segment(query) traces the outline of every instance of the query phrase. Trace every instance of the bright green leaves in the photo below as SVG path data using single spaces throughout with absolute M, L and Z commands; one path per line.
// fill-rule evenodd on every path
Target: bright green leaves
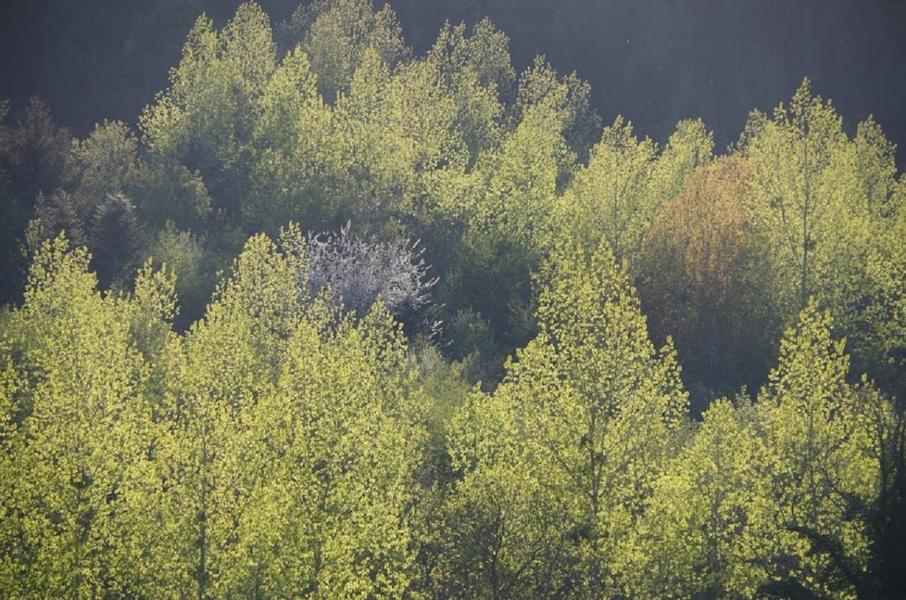
M 878 495 L 880 442 L 869 433 L 885 424 L 890 406 L 868 385 L 853 386 L 846 381 L 849 360 L 840 341 L 832 339 L 830 318 L 811 303 L 783 339 L 779 363 L 754 406 L 743 396 L 735 406 L 723 399 L 711 405 L 688 444 L 660 475 L 633 548 L 640 563 L 634 571 L 636 594 L 644 596 L 709 594 L 718 597 L 751 597 L 761 593 L 808 593 L 836 597 L 851 597 L 853 591 L 866 592 L 873 504 Z
M 46 242 L 34 261 L 24 307 L 4 316 L 0 386 L 0 442 L 3 450 L 0 492 L 7 515 L 0 533 L 5 551 L 0 573 L 5 589 L 21 590 L 24 596 L 232 596 L 398 597 L 411 586 L 414 554 L 409 511 L 417 488 L 413 478 L 424 440 L 421 411 L 412 401 L 412 380 L 404 337 L 391 316 L 378 306 L 362 320 L 340 319 L 324 300 L 309 301 L 300 293 L 291 263 L 271 241 L 260 235 L 249 240 L 230 277 L 221 283 L 205 318 L 182 337 L 169 330 L 175 311 L 173 281 L 165 272 L 142 268 L 132 294 L 99 295 L 86 251 L 69 251 L 65 238 Z
M 262 237 L 252 238 L 234 266 L 233 277 L 222 283 L 204 320 L 193 327 L 185 339 L 174 340 L 165 391 L 159 446 L 158 476 L 161 482 L 159 512 L 161 527 L 157 543 L 161 545 L 159 556 L 172 556 L 177 572 L 186 574 L 185 579 L 171 578 L 160 583 L 171 587 L 159 591 L 170 595 L 189 588 L 201 595 L 221 596 L 241 587 L 249 576 L 243 539 L 234 528 L 247 517 L 249 499 L 259 478 L 263 475 L 267 459 L 258 449 L 254 427 L 256 406 L 273 392 L 286 339 L 299 320 L 298 300 L 289 268 L 270 241 Z
M 468 148 L 471 162 L 477 161 L 481 151 L 499 143 L 504 108 L 503 101 L 511 96 L 515 73 L 511 64 L 508 48 L 509 39 L 486 19 L 475 25 L 467 36 L 464 23 L 453 27 L 445 23 L 428 55 L 428 61 L 436 64 L 445 83 L 456 103 L 456 121 Z
M 881 388 L 901 400 L 906 396 L 906 384 L 902 376 L 906 363 L 906 354 L 902 351 L 906 346 L 906 246 L 903 242 L 906 237 L 906 194 L 894 201 L 897 212 L 887 221 L 882 229 L 872 235 L 873 246 L 866 259 L 865 277 L 867 281 L 862 297 L 871 299 L 864 305 L 848 305 L 846 316 L 840 319 L 852 330 L 851 337 L 856 367 L 860 370 L 867 371 L 875 376 Z M 906 193 L 906 179 L 901 177 L 899 187 Z M 851 315 L 855 316 L 856 323 L 851 325 Z
M 542 587 L 509 592 L 515 596 L 543 593 L 546 585 L 573 587 L 577 595 L 595 597 L 621 589 L 619 570 L 621 547 L 681 426 L 687 401 L 671 349 L 658 354 L 647 338 L 645 323 L 624 270 L 618 268 L 606 247 L 590 253 L 574 246 L 553 256 L 538 307 L 539 334 L 509 365 L 506 379 L 491 398 L 477 398 L 462 411 L 453 447 L 454 466 L 464 471 L 464 480 L 457 488 L 456 503 L 466 502 L 486 520 L 497 522 L 496 555 L 474 557 L 513 577 L 524 570 L 526 581 Z M 539 560 L 538 545 L 542 539 L 548 544 L 558 543 L 550 552 L 565 564 L 557 567 Z M 493 590 L 496 582 L 487 574 L 478 589 Z M 553 568 L 546 578 L 534 569 Z M 500 540 L 501 530 L 515 532 Z
M 654 349 L 626 270 L 604 244 L 592 252 L 578 243 L 554 249 L 538 277 L 537 336 L 508 363 L 506 378 L 490 396 L 476 389 L 466 399 L 462 381 L 450 373 L 434 384 L 416 372 L 399 325 L 378 305 L 362 318 L 340 315 L 327 299 L 301 295 L 297 273 L 306 260 L 300 230 L 287 228 L 279 247 L 262 235 L 250 239 L 202 320 L 182 336 L 169 329 L 175 310 L 174 282 L 166 270 L 141 269 L 132 293 L 99 294 L 84 250 L 69 251 L 65 238 L 45 242 L 32 267 L 24 307 L 3 314 L 0 348 L 0 490 L 7 516 L 0 527 L 0 582 L 24 596 L 397 597 L 417 592 L 493 598 L 706 595 L 737 598 L 792 588 L 840 598 L 869 587 L 877 566 L 878 510 L 891 485 L 879 475 L 889 453 L 892 408 L 869 384 L 853 385 L 846 380 L 849 361 L 827 315 L 811 303 L 782 342 L 779 363 L 754 406 L 744 400 L 715 402 L 697 428 L 686 422 L 687 401 L 672 348 Z
M 651 193 L 655 196 L 658 207 L 681 192 L 687 177 L 698 167 L 708 164 L 713 158 L 714 143 L 713 134 L 700 119 L 679 121 L 662 151 L 652 172 Z
M 166 478 L 180 482 L 168 495 L 175 538 L 184 544 L 178 550 L 186 572 L 196 573 L 191 586 L 216 596 L 232 593 L 286 596 L 394 596 L 407 586 L 410 540 L 403 510 L 411 495 L 410 479 L 420 438 L 406 395 L 405 345 L 386 313 L 374 312 L 359 324 L 346 320 L 335 326 L 330 310 L 319 304 L 303 309 L 290 265 L 264 236 L 251 239 L 204 321 L 189 334 L 173 394 L 174 428 L 169 437 L 173 449 Z M 186 500 L 191 510 L 179 509 Z
M 505 33 L 497 30 L 490 20 L 482 19 L 471 28 L 467 36 L 465 23 L 454 26 L 447 23 L 443 26 L 430 53 L 431 59 L 442 63 L 446 76 L 468 76 L 469 72 L 476 77 L 479 85 L 489 88 L 504 97 L 511 94 L 516 75 L 511 63 L 509 48 L 509 38 Z
M 563 201 L 561 226 L 589 247 L 593 247 L 603 239 L 607 242 L 617 258 L 629 260 L 634 269 L 645 234 L 652 221 L 664 203 L 680 191 L 686 179 L 695 169 L 711 160 L 713 147 L 713 136 L 700 121 L 682 121 L 661 152 L 652 140 L 636 138 L 631 123 L 618 116 L 612 124 L 604 128 L 599 141 L 591 150 L 587 166 L 579 170 Z
M 350 86 L 367 50 L 371 49 L 378 55 L 381 61 L 393 67 L 409 58 L 410 52 L 403 39 L 401 26 L 391 6 L 387 5 L 376 11 L 371 0 L 318 0 L 306 5 L 300 5 L 293 14 L 290 20 L 281 27 L 281 36 L 284 47 L 289 50 L 298 45 L 307 53 L 317 76 L 320 91 L 329 102 L 333 102 L 343 93 L 349 92 Z
M 199 336 L 206 327 L 215 328 L 222 324 L 233 323 L 247 319 L 250 327 L 250 339 L 254 341 L 260 355 L 278 362 L 281 348 L 295 327 L 300 317 L 300 293 L 296 285 L 295 274 L 287 260 L 277 250 L 276 245 L 265 236 L 259 234 L 248 241 L 243 252 L 234 263 L 233 276 L 221 285 L 215 293 L 215 300 L 208 308 L 204 325 L 198 327 L 194 333 Z
M 3 564 L 4 588 L 28 590 L 36 596 L 89 596 L 104 593 L 128 595 L 141 581 L 143 573 L 134 567 L 141 523 L 138 517 L 144 491 L 151 412 L 147 395 L 148 367 L 132 342 L 133 301 L 96 293 L 94 276 L 86 272 L 88 257 L 84 251 L 69 252 L 63 237 L 44 243 L 30 273 L 25 307 L 13 312 L 4 331 L 4 346 L 12 353 L 5 356 L 6 390 L 19 404 L 3 482 L 12 527 L 4 528 L 4 546 L 9 549 Z
M 493 232 L 498 237 L 509 238 L 527 248 L 539 246 L 544 238 L 558 189 L 558 179 L 562 170 L 572 163 L 555 111 L 546 103 L 529 110 L 514 132 L 505 138 L 498 152 L 487 156 L 487 163 L 480 168 L 489 175 L 486 181 L 486 192 L 474 209 L 473 221 L 477 230 Z
M 764 396 L 778 402 L 785 398 L 794 398 L 808 405 L 836 402 L 845 397 L 846 382 L 845 378 L 849 367 L 848 357 L 843 354 L 843 342 L 830 340 L 830 318 L 828 314 L 819 312 L 813 301 L 800 316 L 796 329 L 788 332 L 782 343 L 778 368 L 772 371 L 769 384 L 765 391 Z
M 587 156 L 588 150 L 599 135 L 601 120 L 591 105 L 590 86 L 574 72 L 562 78 L 546 60 L 545 56 L 536 56 L 531 66 L 522 73 L 519 79 L 515 109 L 515 114 L 524 119 L 530 107 L 545 104 L 556 110 L 565 139 L 574 153 L 583 159 Z
M 694 436 L 657 479 L 642 524 L 634 533 L 629 552 L 639 563 L 629 570 L 633 595 L 647 597 L 708 595 L 714 597 L 747 597 L 753 594 L 762 577 L 748 554 L 757 543 L 752 538 L 757 533 L 769 533 L 770 525 L 764 519 L 763 510 L 771 505 L 759 500 L 757 494 L 768 485 L 762 464 L 765 449 L 758 435 L 751 404 L 737 408 L 723 398 L 713 403 L 703 416 L 703 423 L 694 431 Z
M 882 129 L 871 115 L 866 120 L 858 124 L 856 135 L 853 141 L 855 160 L 854 171 L 860 175 L 863 196 L 867 205 L 867 212 L 871 216 L 879 213 L 883 214 L 890 209 L 889 201 L 896 183 L 895 145 L 887 139 Z
M 271 77 L 258 101 L 258 115 L 253 134 L 255 153 L 252 191 L 242 204 L 242 217 L 247 230 L 263 229 L 273 234 L 289 220 L 309 220 L 320 217 L 325 208 L 317 204 L 328 204 L 331 176 L 340 169 L 336 164 L 336 141 L 330 137 L 335 134 L 333 111 L 322 99 L 317 90 L 317 80 L 306 54 L 297 47 L 286 55 Z
M 876 485 L 868 423 L 861 416 L 859 390 L 846 382 L 849 359 L 843 352 L 843 343 L 831 339 L 829 315 L 818 312 L 813 302 L 802 312 L 795 331 L 789 332 L 782 343 L 779 365 L 772 373 L 769 384 L 759 396 L 759 411 L 765 430 L 766 460 L 774 509 L 773 520 L 785 532 L 776 537 L 775 554 L 803 555 L 795 567 L 783 567 L 782 562 L 767 569 L 770 576 L 780 579 L 792 578 L 813 589 L 831 589 L 836 585 L 853 585 L 834 571 L 864 562 L 866 549 L 861 523 L 847 518 L 847 506 L 856 501 L 869 502 Z
M 793 314 L 804 307 L 816 286 L 810 272 L 822 249 L 816 236 L 817 229 L 824 220 L 832 219 L 830 190 L 823 184 L 840 146 L 846 142 L 841 119 L 830 104 L 812 94 L 810 82 L 806 79 L 794 95 L 788 108 L 781 104 L 775 109 L 772 120 L 756 115 L 750 120 L 743 151 L 755 169 L 752 188 L 753 214 L 756 221 L 771 237 L 775 255 L 773 263 L 789 314 Z
M 180 63 L 171 73 L 171 87 L 156 99 L 155 103 L 146 108 L 140 120 L 144 141 L 154 156 L 167 162 L 175 162 L 193 171 L 200 171 L 218 206 L 234 213 L 238 209 L 237 199 L 246 193 L 248 172 L 247 147 L 254 127 L 255 105 L 276 65 L 276 56 L 268 17 L 256 4 L 246 3 L 239 7 L 234 17 L 221 32 L 217 32 L 208 18 L 201 15 L 189 34 Z
M 23 597 L 558 597 L 751 597 L 764 594 L 872 597 L 870 580 L 894 560 L 901 423 L 891 404 L 868 383 L 853 386 L 837 331 L 847 335 L 856 368 L 868 370 L 883 388 L 901 393 L 906 324 L 906 180 L 897 180 L 893 146 L 871 118 L 848 136 L 835 109 L 804 85 L 771 115 L 754 113 L 735 155 L 714 160 L 714 138 L 701 121 L 683 121 L 663 147 L 637 135 L 621 116 L 601 131 L 588 86 L 574 74 L 562 78 L 540 57 L 517 80 L 504 36 L 488 22 L 444 27 L 426 55 L 414 58 L 391 9 L 365 0 L 319 0 L 299 9 L 282 29 L 279 55 L 265 13 L 245 3 L 221 31 L 203 16 L 191 31 L 169 86 L 142 115 L 140 138 L 120 122 L 100 124 L 88 138 L 71 143 L 35 102 L 17 130 L 0 129 L 4 190 L 20 236 L 32 208 L 18 197 L 44 190 L 26 237 L 34 256 L 22 307 L 0 310 L 0 588 Z M 346 316 L 324 289 L 311 298 L 305 231 L 329 230 L 349 220 L 380 250 L 419 238 L 435 276 L 439 301 L 424 318 L 447 322 L 441 345 L 423 338 L 416 357 L 387 309 L 367 304 Z M 763 382 L 780 326 L 796 322 L 780 346 L 780 361 L 756 402 L 719 400 L 691 424 L 671 334 L 704 401 L 744 379 Z M 651 341 L 631 278 L 639 279 L 662 350 Z M 265 237 L 293 220 L 276 244 Z M 464 363 L 446 363 L 443 348 Z
M 754 170 L 750 193 L 745 202 L 754 224 L 769 239 L 771 264 L 774 273 L 773 294 L 783 318 L 788 324 L 812 295 L 832 313 L 839 329 L 853 340 L 854 359 L 885 380 L 890 378 L 879 365 L 889 358 L 881 356 L 892 348 L 879 340 L 884 335 L 877 331 L 873 314 L 891 314 L 900 294 L 877 281 L 877 268 L 896 270 L 901 259 L 895 258 L 902 243 L 887 235 L 898 227 L 892 148 L 880 128 L 871 118 L 859 125 L 854 139 L 849 139 L 842 129 L 842 120 L 830 103 L 812 94 L 809 80 L 804 81 L 787 107 L 779 105 L 771 119 L 754 114 L 744 137 L 743 150 Z M 900 328 L 895 317 L 882 328 L 896 330 Z
M 658 207 L 648 193 L 656 156 L 656 145 L 649 139 L 639 140 L 634 136 L 631 123 L 625 122 L 622 117 L 617 117 L 613 124 L 605 128 L 600 141 L 592 150 L 587 167 L 579 171 L 567 197 L 565 211 L 567 215 L 565 225 L 591 248 L 604 238 L 618 258 L 632 258 L 637 254 L 645 230 Z
M 298 47 L 286 55 L 265 86 L 259 102 L 260 115 L 255 126 L 255 137 L 266 141 L 270 147 L 288 155 L 297 143 L 304 142 L 300 135 L 311 118 L 310 113 L 315 113 L 321 108 L 322 102 L 316 88 L 317 79 L 304 52 Z
M 262 565 L 276 588 L 276 595 L 310 594 L 317 597 L 351 597 L 398 596 L 407 588 L 412 567 L 411 540 L 404 508 L 411 501 L 414 482 L 411 478 L 422 434 L 414 428 L 406 394 L 405 351 L 398 330 L 387 322 L 386 313 L 374 312 L 360 326 L 344 320 L 335 331 L 326 335 L 319 330 L 326 325 L 314 323 L 302 325 L 290 340 L 287 360 L 276 395 L 261 405 L 261 434 L 279 458 L 259 492 L 263 511 L 272 511 L 269 518 L 261 523 L 264 548 L 280 547 L 280 552 Z

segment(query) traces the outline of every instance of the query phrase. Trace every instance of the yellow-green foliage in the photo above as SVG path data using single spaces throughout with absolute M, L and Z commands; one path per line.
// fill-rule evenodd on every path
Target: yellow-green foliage
M 553 595 L 558 586 L 566 586 L 582 598 L 618 593 L 623 584 L 624 546 L 656 477 L 681 431 L 687 403 L 671 348 L 658 352 L 648 339 L 645 324 L 625 271 L 617 266 L 605 245 L 592 253 L 575 247 L 555 254 L 548 270 L 538 309 L 540 333 L 508 366 L 507 378 L 491 397 L 475 396 L 458 415 L 452 441 L 454 465 L 464 476 L 454 493 L 451 510 L 457 515 L 464 511 L 498 524 L 478 553 L 485 566 L 470 593 L 495 597 L 498 576 L 512 589 L 505 596 Z
M 99 294 L 84 250 L 69 251 L 64 237 L 46 243 L 32 265 L 25 304 L 5 317 L 2 342 L 2 497 L 6 515 L 0 528 L 2 588 L 17 597 L 229 597 L 398 597 L 411 585 L 413 553 L 408 510 L 415 492 L 413 478 L 425 437 L 414 398 L 405 340 L 387 312 L 377 306 L 361 321 L 339 316 L 325 299 L 303 304 L 289 262 L 266 237 L 252 237 L 202 320 L 183 336 L 171 332 L 169 322 L 174 313 L 172 280 L 160 271 L 142 270 L 132 295 Z
M 140 584 L 142 575 L 133 566 L 141 557 L 142 507 L 149 499 L 145 491 L 151 469 L 148 444 L 153 429 L 152 404 L 148 394 L 149 365 L 138 350 L 132 327 L 138 316 L 140 301 L 97 292 L 95 277 L 86 270 L 89 258 L 85 251 L 67 252 L 67 241 L 62 236 L 44 243 L 30 270 L 24 306 L 12 313 L 3 331 L 4 393 L 6 410 L 3 485 L 4 506 L 2 587 L 30 597 L 88 597 L 106 594 L 127 595 Z M 146 285 L 141 287 L 144 303 L 159 306 L 166 300 Z M 159 291 L 166 296 L 167 281 Z
M 430 50 L 418 57 L 407 47 L 393 9 L 365 0 L 316 0 L 303 6 L 273 34 L 269 17 L 255 3 L 244 3 L 220 31 L 206 15 L 196 20 L 166 89 L 141 113 L 138 136 L 121 122 L 102 123 L 83 141 L 53 127 L 46 108 L 34 101 L 17 128 L 0 127 L 0 197 L 8 207 L 3 273 L 25 272 L 13 250 L 24 239 L 31 266 L 20 298 L 21 277 L 0 286 L 17 303 L 0 309 L 0 598 L 754 598 L 758 597 L 887 598 L 899 591 L 906 534 L 906 418 L 886 394 L 906 395 L 906 178 L 897 176 L 894 147 L 871 117 L 851 131 L 831 103 L 814 94 L 808 81 L 769 115 L 753 112 L 739 144 L 715 159 L 714 137 L 701 120 L 681 121 L 664 145 L 639 136 L 622 116 L 602 128 L 587 84 L 574 73 L 562 77 L 541 56 L 517 76 L 503 35 L 490 23 L 445 25 Z M 349 315 L 325 288 L 314 297 L 305 231 L 328 231 L 350 221 L 372 248 L 409 248 L 425 294 L 402 318 L 408 333 L 379 302 Z M 682 377 L 705 406 L 716 397 L 707 385 L 765 384 L 756 395 L 717 400 L 694 422 Z M 732 360 L 714 361 L 725 346 L 736 350 Z M 657 348 L 641 307 L 652 312 Z
M 692 439 L 659 477 L 642 525 L 636 533 L 634 549 L 637 568 L 632 571 L 637 596 L 693 595 L 704 591 L 715 597 L 751 597 L 773 588 L 783 594 L 802 589 L 830 597 L 852 597 L 860 576 L 868 567 L 869 538 L 865 520 L 854 517 L 860 507 L 869 506 L 879 492 L 878 466 L 879 442 L 870 432 L 883 424 L 871 415 L 876 408 L 883 414 L 890 408 L 868 385 L 851 385 L 845 380 L 849 362 L 841 343 L 830 339 L 830 318 L 810 304 L 783 340 L 779 364 L 754 405 L 742 397 L 736 406 L 724 399 L 710 406 Z
M 697 426 L 686 419 L 688 401 L 672 347 L 654 348 L 626 270 L 604 244 L 590 251 L 578 242 L 553 251 L 538 277 L 537 336 L 508 362 L 506 378 L 494 392 L 468 391 L 461 375 L 428 350 L 413 361 L 400 327 L 379 303 L 362 319 L 342 312 L 327 296 L 309 298 L 296 280 L 306 257 L 297 225 L 281 236 L 285 252 L 263 235 L 251 237 L 201 320 L 183 334 L 174 333 L 175 284 L 167 269 L 141 268 L 132 292 L 98 292 L 85 250 L 71 250 L 64 236 L 45 242 L 32 265 L 23 306 L 2 313 L 0 347 L 0 491 L 5 517 L 0 525 L 0 582 L 11 597 L 236 597 L 395 598 L 421 594 L 428 597 L 745 597 L 807 590 L 830 597 L 852 598 L 870 588 L 879 531 L 872 508 L 891 483 L 878 470 L 889 460 L 895 413 L 869 383 L 851 384 L 842 342 L 833 339 L 831 318 L 811 301 L 781 343 L 779 363 L 754 404 L 743 396 L 714 403 Z

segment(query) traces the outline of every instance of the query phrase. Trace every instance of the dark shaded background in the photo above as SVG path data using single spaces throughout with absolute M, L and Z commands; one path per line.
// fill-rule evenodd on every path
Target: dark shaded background
M 714 129 L 721 146 L 737 138 L 750 108 L 769 109 L 792 94 L 804 75 L 812 78 L 816 92 L 833 99 L 850 127 L 872 112 L 894 142 L 899 142 L 898 159 L 902 169 L 906 158 L 906 0 L 681 0 L 391 0 L 403 23 L 407 39 L 418 51 L 429 47 L 444 20 L 473 22 L 486 15 L 511 37 L 511 48 L 517 69 L 525 67 L 536 53 L 544 53 L 561 72 L 576 71 L 591 82 L 597 108 L 606 122 L 621 112 L 633 121 L 639 131 L 662 141 L 681 117 L 700 116 Z M 181 45 L 196 15 L 205 10 L 221 25 L 234 12 L 239 0 L 5 0 L 0 7 L 0 97 L 10 98 L 14 115 L 30 94 L 39 93 L 51 107 L 58 121 L 82 136 L 103 117 L 132 122 L 157 91 L 166 86 L 168 69 L 177 62 Z M 259 0 L 275 23 L 288 17 L 300 0 Z

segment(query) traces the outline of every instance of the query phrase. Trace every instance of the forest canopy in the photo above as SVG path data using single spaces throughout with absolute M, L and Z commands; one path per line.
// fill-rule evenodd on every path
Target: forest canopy
M 393 9 L 364 0 L 314 0 L 276 24 L 254 3 L 243 4 L 223 28 L 199 15 L 164 88 L 133 122 L 103 121 L 84 139 L 74 138 L 36 97 L 14 121 L 0 105 L 0 511 L 0 588 L 11 597 L 197 598 L 893 598 L 906 584 L 906 176 L 896 170 L 896 147 L 873 118 L 850 124 L 809 79 L 771 112 L 753 111 L 735 143 L 719 150 L 706 122 L 683 119 L 663 145 L 637 134 L 628 116 L 598 115 L 579 73 L 559 74 L 542 55 L 520 73 L 511 62 L 508 37 L 490 22 L 444 25 L 428 52 L 414 52 Z

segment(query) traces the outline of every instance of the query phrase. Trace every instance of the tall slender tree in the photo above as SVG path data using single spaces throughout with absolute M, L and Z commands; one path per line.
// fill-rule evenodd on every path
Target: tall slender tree
M 522 571 L 532 571 L 525 580 L 544 587 L 513 589 L 506 597 L 528 594 L 570 595 L 594 598 L 623 592 L 621 549 L 642 508 L 658 471 L 671 452 L 682 425 L 687 402 L 671 346 L 657 352 L 648 338 L 645 322 L 625 271 L 617 266 L 606 245 L 593 252 L 574 247 L 555 253 L 545 277 L 538 310 L 540 334 L 509 364 L 506 379 L 490 399 L 478 397 L 462 412 L 454 454 L 455 464 L 465 473 L 459 492 L 475 503 L 473 510 L 497 523 L 495 535 L 479 546 L 486 562 L 495 556 L 505 562 L 495 563 L 501 577 L 520 578 Z M 555 547 L 553 564 L 543 560 L 533 539 L 540 536 Z M 493 592 L 495 584 L 489 572 L 478 585 Z M 509 499 L 504 506 L 484 503 L 494 498 Z

